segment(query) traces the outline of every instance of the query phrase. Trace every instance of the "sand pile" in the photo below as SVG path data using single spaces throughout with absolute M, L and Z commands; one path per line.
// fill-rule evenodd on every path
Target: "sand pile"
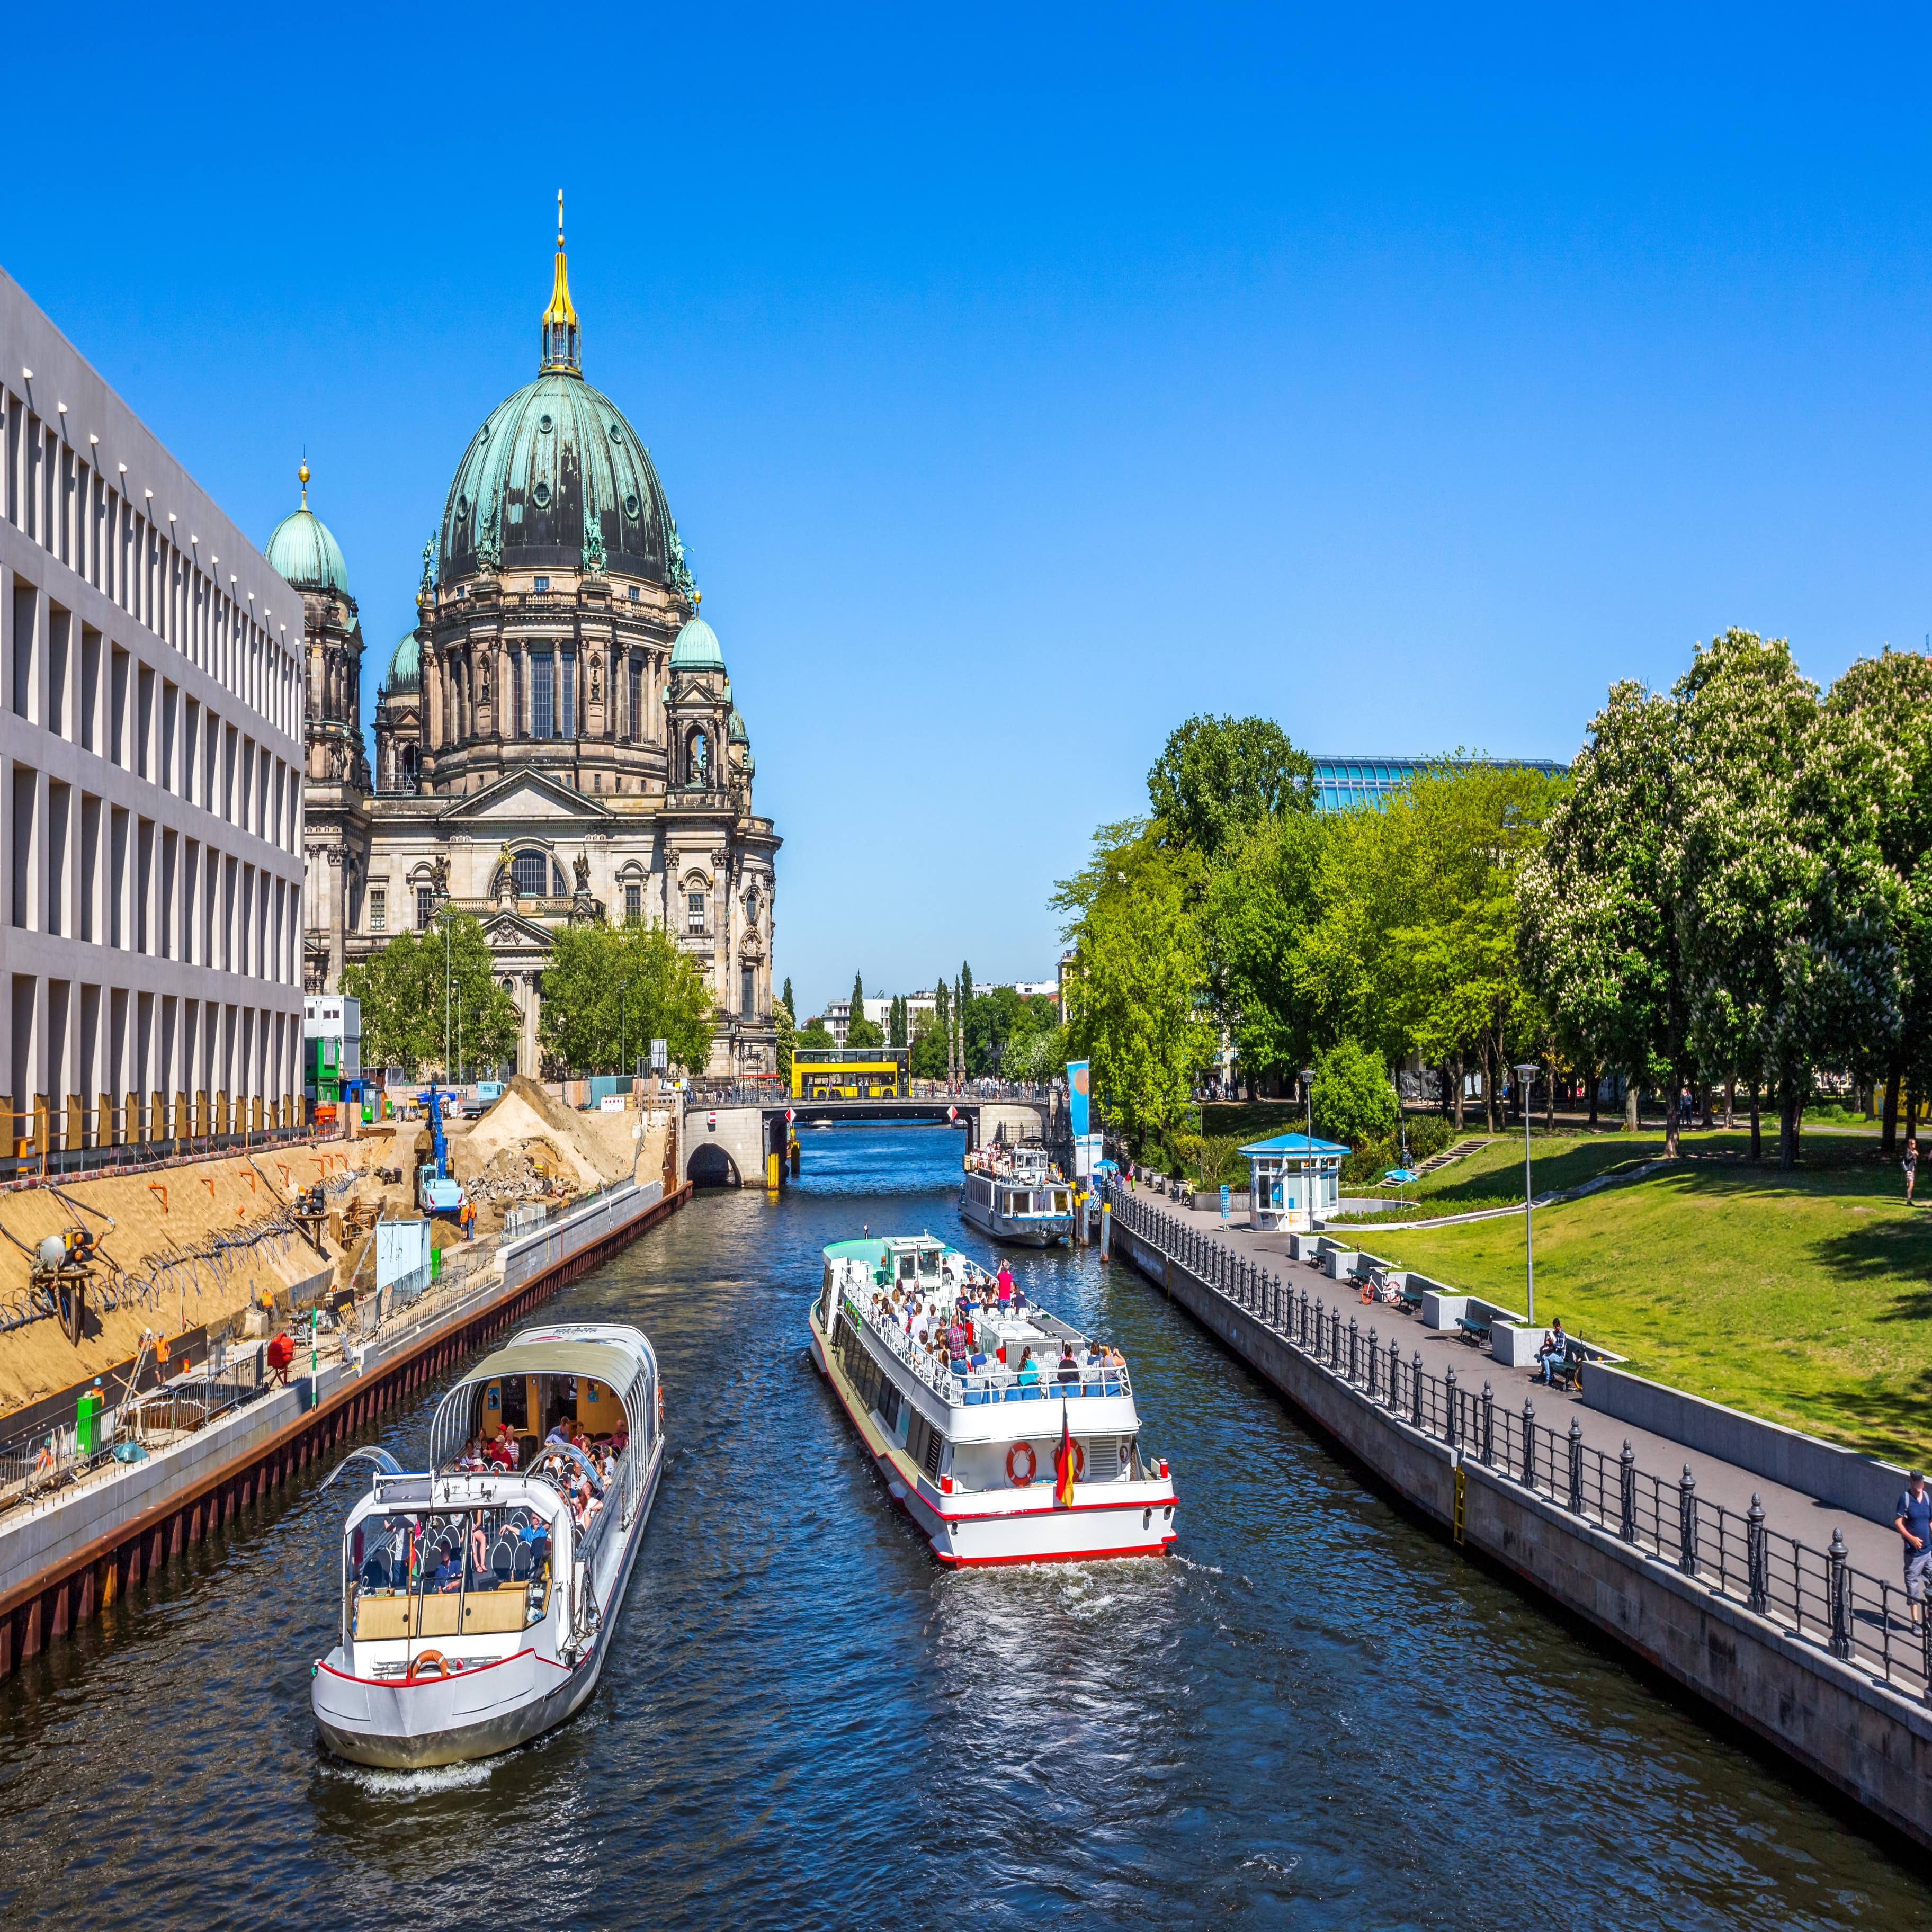
M 478 1198 L 506 1198 L 508 1186 L 548 1179 L 571 1194 L 631 1177 L 640 1143 L 633 1137 L 640 1114 L 581 1113 L 567 1107 L 526 1076 L 517 1076 L 482 1119 L 450 1140 L 455 1177 L 467 1187 L 477 1182 Z M 540 1184 L 528 1187 L 532 1197 L 544 1190 Z

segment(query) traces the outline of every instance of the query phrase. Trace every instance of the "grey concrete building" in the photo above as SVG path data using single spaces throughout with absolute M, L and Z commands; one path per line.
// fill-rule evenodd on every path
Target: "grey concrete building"
M 8 859 L 6 915 L 0 932 L 0 1086 L 23 1114 L 44 1096 L 53 1144 L 280 1121 L 301 1093 L 302 604 L 295 592 L 14 280 L 0 272 L 0 850 Z M 204 1121 L 178 1118 L 206 1095 Z

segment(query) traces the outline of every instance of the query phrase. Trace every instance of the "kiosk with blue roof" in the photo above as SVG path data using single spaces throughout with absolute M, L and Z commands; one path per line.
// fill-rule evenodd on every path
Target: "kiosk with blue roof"
M 1315 1217 L 1324 1217 L 1338 1207 L 1341 1164 L 1351 1150 L 1347 1146 L 1298 1133 L 1289 1133 L 1240 1147 L 1238 1152 L 1250 1160 L 1251 1224 L 1256 1228 L 1312 1232 L 1311 1209 Z

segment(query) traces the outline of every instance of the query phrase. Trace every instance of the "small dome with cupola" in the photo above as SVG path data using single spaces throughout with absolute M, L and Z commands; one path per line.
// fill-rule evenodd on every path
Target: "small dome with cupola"
M 268 539 L 264 554 L 269 565 L 295 589 L 349 595 L 346 563 L 339 546 L 330 530 L 307 505 L 306 493 L 310 472 L 304 459 L 297 472 L 302 488 L 301 506 L 278 524 Z
M 390 696 L 418 693 L 421 688 L 421 651 L 418 633 L 412 628 L 400 639 L 394 650 L 382 688 Z

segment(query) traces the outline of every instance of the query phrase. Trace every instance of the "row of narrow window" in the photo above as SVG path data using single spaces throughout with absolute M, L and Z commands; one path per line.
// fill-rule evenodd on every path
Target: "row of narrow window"
M 295 735 L 298 699 L 293 658 L 266 628 L 272 612 L 250 612 L 179 543 L 173 524 L 164 528 L 128 499 L 104 472 L 67 442 L 65 426 L 50 426 L 9 388 L 0 387 L 0 512 L 14 527 L 286 734 Z M 298 637 L 302 627 L 299 604 L 292 613 Z

